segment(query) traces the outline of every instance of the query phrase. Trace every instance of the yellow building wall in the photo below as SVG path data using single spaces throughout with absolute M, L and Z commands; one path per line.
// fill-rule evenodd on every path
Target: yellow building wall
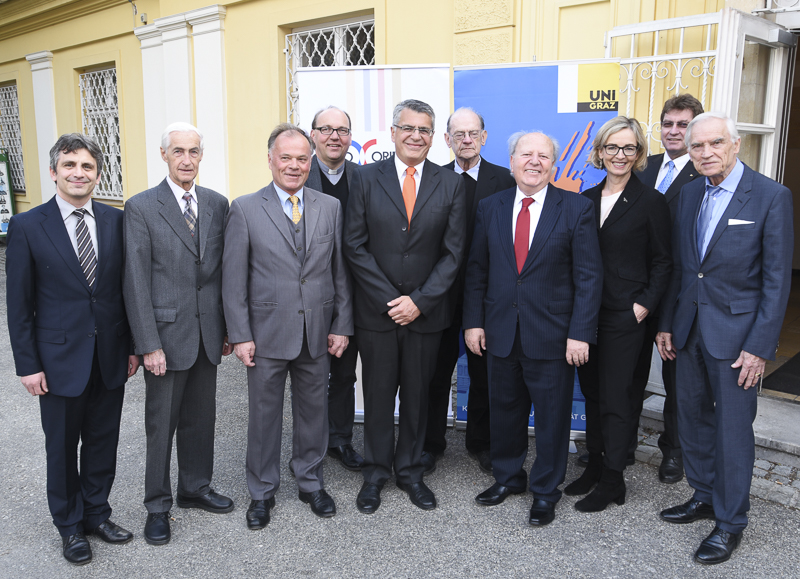
M 217 2 L 228 10 L 224 22 L 230 192 L 232 197 L 251 192 L 269 182 L 266 140 L 271 129 L 286 118 L 286 89 L 285 36 L 295 28 L 353 17 L 374 15 L 376 64 L 448 63 L 458 65 L 598 58 L 604 57 L 603 35 L 614 26 L 718 11 L 729 4 L 747 10 L 757 7 L 754 0 L 552 0 L 340 0 L 331 3 L 316 0 L 233 0 Z M 209 6 L 209 0 L 136 0 L 138 14 L 134 16 L 131 4 L 123 0 L 53 0 L 39 4 L 21 19 L 20 3 L 0 3 L 0 82 L 14 80 L 18 84 L 26 178 L 29 189 L 18 205 L 21 210 L 41 202 L 30 66 L 24 55 L 44 50 L 53 52 L 58 132 L 81 130 L 78 71 L 111 62 L 117 65 L 125 199 L 147 187 L 140 41 L 133 35 L 134 26 L 142 26 L 141 15 L 146 13 L 148 21 Z M 665 50 L 676 50 L 677 36 L 671 32 L 658 39 Z M 635 54 L 643 54 L 652 49 L 655 38 L 639 38 Z M 648 99 L 643 92 L 635 98 L 635 116 L 641 119 Z M 690 33 L 685 41 L 690 49 L 700 49 L 704 39 Z M 620 41 L 613 48 L 614 56 L 628 56 L 631 46 Z M 662 94 L 671 79 L 659 81 Z

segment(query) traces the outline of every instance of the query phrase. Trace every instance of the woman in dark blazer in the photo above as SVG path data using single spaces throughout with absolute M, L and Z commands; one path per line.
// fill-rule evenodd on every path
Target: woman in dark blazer
M 589 160 L 595 167 L 606 169 L 607 176 L 601 183 L 582 194 L 594 202 L 604 275 L 596 346 L 590 346 L 589 361 L 578 369 L 581 388 L 586 399 L 588 465 L 582 476 L 565 488 L 566 495 L 582 495 L 594 491 L 576 503 L 575 509 L 585 512 L 603 511 L 612 501 L 623 505 L 626 491 L 623 476 L 630 442 L 639 424 L 630 403 L 633 373 L 644 341 L 646 316 L 655 311 L 668 285 L 672 264 L 670 246 L 671 229 L 669 208 L 662 194 L 642 183 L 633 173 L 646 166 L 646 141 L 640 125 L 635 119 L 619 116 L 602 125 L 595 138 Z

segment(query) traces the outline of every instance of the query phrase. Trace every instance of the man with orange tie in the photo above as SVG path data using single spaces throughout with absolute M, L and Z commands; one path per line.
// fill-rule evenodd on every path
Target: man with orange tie
M 368 165 L 352 176 L 361 186 L 351 190 L 345 222 L 344 251 L 355 282 L 355 333 L 361 356 L 365 410 L 363 484 L 357 499 L 358 510 L 369 515 L 379 508 L 381 490 L 394 471 L 398 488 L 407 492 L 413 504 L 425 511 L 436 508 L 436 497 L 424 483 L 422 457 L 427 415 L 428 385 L 434 372 L 442 330 L 450 326 L 451 310 L 448 293 L 457 277 L 465 249 L 465 192 L 462 178 L 427 160 L 434 131 L 435 112 L 427 103 L 407 99 L 394 108 L 391 133 L 396 155 L 386 160 Z M 400 402 L 399 435 L 396 448 L 394 437 L 394 406 L 399 384 Z

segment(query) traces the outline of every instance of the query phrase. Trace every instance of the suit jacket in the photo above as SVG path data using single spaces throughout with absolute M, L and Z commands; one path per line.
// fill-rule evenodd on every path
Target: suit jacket
M 233 200 L 225 231 L 225 248 L 223 260 L 223 299 L 230 343 L 255 341 L 255 356 L 288 360 L 296 359 L 301 351 L 305 326 L 310 356 L 317 358 L 327 352 L 328 334 L 353 335 L 352 292 L 343 262 L 341 241 L 343 225 L 343 213 L 339 201 L 308 187 L 304 188 L 304 219 L 307 250 L 303 264 L 298 258 L 289 224 L 274 186 L 270 185 L 254 193 Z
M 557 188 L 550 184 L 525 264 L 520 274 L 517 269 L 512 232 L 513 206 L 517 188 L 508 189 L 479 202 L 474 236 L 468 264 L 464 302 L 463 328 L 484 328 L 487 348 L 493 356 L 506 357 L 511 353 L 518 322 L 524 356 L 533 359 L 562 359 L 565 355 L 567 338 L 596 344 L 598 315 L 602 290 L 603 274 L 593 203 L 581 195 Z
M 683 187 L 678 208 L 678 216 L 673 229 L 673 249 L 674 267 L 672 279 L 661 316 L 660 331 L 672 333 L 675 346 L 679 349 L 684 348 L 695 317 L 709 353 L 717 359 L 736 359 L 741 350 L 774 361 L 780 331 L 788 299 L 792 274 L 793 226 L 792 196 L 789 189 L 745 166 L 743 176 L 710 241 L 703 262 L 698 261 L 696 222 L 705 192 L 705 179 L 697 179 Z
M 130 333 L 122 298 L 122 266 L 123 260 L 122 211 L 97 202 L 92 205 L 97 227 L 97 267 L 94 287 L 90 289 L 70 240 L 57 203 L 54 197 L 46 203 L 11 218 L 8 231 L 6 258 L 7 284 L 7 306 L 11 344 L 18 376 L 25 376 L 44 371 L 50 392 L 59 396 L 76 397 L 84 391 L 88 383 L 96 348 L 101 375 L 106 388 L 113 389 L 126 383 L 130 348 Z
M 342 206 L 342 211 L 346 214 L 348 200 L 351 193 L 355 187 L 359 187 L 360 183 L 355 181 L 351 176 L 359 170 L 359 165 L 349 161 L 345 161 L 345 165 L 344 174 L 348 185 L 347 190 L 341 198 L 338 198 Z M 319 162 L 316 155 L 312 157 L 311 168 L 308 179 L 304 185 L 319 192 L 323 192 Z
M 157 186 L 133 196 L 125 204 L 125 272 L 124 289 L 125 303 L 134 337 L 137 355 L 148 353 L 163 348 L 169 370 L 187 370 L 195 363 L 201 344 L 209 360 L 215 365 L 220 363 L 225 329 L 221 295 L 221 266 L 224 224 L 228 211 L 228 199 L 211 190 L 196 185 L 198 234 L 194 238 L 190 233 L 180 206 L 165 179 Z
M 620 197 L 611 210 L 602 227 L 600 225 L 602 190 L 607 180 L 582 193 L 595 204 L 595 217 L 603 265 L 602 307 L 613 310 L 629 310 L 635 302 L 651 311 L 655 312 L 669 284 L 672 266 L 670 239 L 671 235 L 671 225 L 669 209 L 663 195 L 651 187 L 645 185 L 632 174 Z
M 701 176 L 696 170 L 691 159 L 684 167 L 682 171 L 676 176 L 665 193 L 663 194 L 669 207 L 671 219 L 674 224 L 680 191 L 683 186 L 693 180 Z M 646 185 L 655 188 L 657 184 L 656 182 L 659 171 L 664 158 L 664 153 L 651 155 L 647 158 L 647 165 L 644 170 L 635 173 L 638 178 Z
M 408 220 L 394 159 L 390 158 L 383 161 L 365 166 L 353 175 L 359 183 L 357 190 L 351 189 L 344 238 L 344 249 L 355 283 L 356 300 L 359 305 L 355 314 L 355 326 L 374 331 L 390 331 L 399 326 L 386 314 L 390 309 L 388 302 L 402 295 L 409 295 L 422 314 L 407 326 L 412 332 L 427 333 L 442 331 L 450 325 L 452 314 L 448 292 L 455 281 L 464 256 L 466 235 L 465 194 L 463 179 L 426 159 L 410 225 Z

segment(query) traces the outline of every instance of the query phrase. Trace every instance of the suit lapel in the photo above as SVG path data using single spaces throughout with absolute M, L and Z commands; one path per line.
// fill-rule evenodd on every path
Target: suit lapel
M 108 209 L 101 203 L 93 201 L 92 204 L 95 217 L 97 236 L 97 242 L 98 250 L 95 283 L 94 288 L 97 288 L 99 282 L 104 271 L 104 268 L 110 255 L 111 247 L 111 238 L 113 233 L 110 224 L 110 217 Z
M 46 215 L 41 224 L 45 233 L 65 263 L 67 267 L 76 277 L 81 285 L 89 292 L 90 290 L 87 280 L 71 242 L 62 217 L 54 196 L 46 205 L 45 210 Z
M 744 207 L 748 202 L 750 198 L 749 192 L 752 184 L 752 176 L 748 173 L 748 169 L 745 165 L 745 171 L 734 194 L 722 215 L 717 225 L 706 249 L 703 261 L 708 257 L 716 243 L 728 226 L 728 220 L 735 217 Z
M 612 208 L 601 229 L 606 230 L 621 218 L 641 197 L 641 187 L 638 178 L 631 174 L 630 178 L 617 201 Z
M 547 192 L 540 216 L 523 269 L 523 271 L 530 266 L 533 261 L 544 246 L 560 216 L 561 212 L 560 206 L 562 199 L 562 192 L 555 187 L 549 186 Z
M 664 153 L 661 154 L 653 155 L 648 160 L 647 166 L 641 174 L 641 181 L 655 188 L 658 184 L 656 182 L 661 165 L 663 162 Z
M 322 191 L 321 175 L 320 170 L 319 162 L 316 155 L 312 157 L 311 167 L 308 178 L 305 184 L 305 186 L 309 187 L 316 190 Z
M 694 200 L 687 200 L 692 208 L 692 210 L 690 214 L 692 218 L 690 223 L 688 225 L 691 231 L 692 249 L 691 253 L 694 257 L 695 263 L 699 264 L 697 233 L 697 222 L 699 217 L 699 213 L 705 194 L 705 179 L 698 179 L 698 186 L 695 191 L 696 197 Z
M 179 238 L 194 255 L 198 255 L 198 248 L 190 232 L 180 206 L 176 201 L 175 196 L 165 179 L 158 187 L 158 199 L 162 206 L 160 213 L 161 215 Z M 198 214 L 199 212 L 199 203 L 198 205 Z M 200 228 L 202 231 L 202 224 Z
M 424 163 L 422 178 L 415 203 L 413 213 L 412 219 L 419 214 L 424 206 L 431 197 L 438 186 L 441 179 L 439 175 L 439 168 L 440 167 L 427 160 Z
M 279 198 L 272 183 L 262 190 L 262 196 L 264 200 L 262 207 L 273 222 L 277 229 L 284 237 L 290 248 L 294 249 L 294 242 L 290 234 L 286 220 L 286 215 L 284 212 Z
M 404 216 L 408 219 L 402 195 L 402 191 L 399 182 L 395 168 L 394 160 L 391 158 L 382 163 L 380 170 L 381 174 L 378 179 L 378 182 L 390 199 L 401 213 Z
M 693 180 L 698 176 L 692 161 L 690 160 L 672 183 L 665 194 L 665 199 L 668 204 L 679 194 L 682 187 Z
M 213 219 L 213 210 L 210 205 L 209 195 L 205 191 L 196 186 L 198 206 L 199 249 L 201 260 L 204 254 L 208 236 L 209 226 Z
M 310 188 L 304 188 L 304 213 L 306 233 L 306 247 L 310 247 L 309 246 L 314 237 L 315 230 L 319 219 L 319 206 L 317 197 Z M 311 251 L 306 251 L 305 255 L 305 259 L 307 259 Z
M 517 271 L 516 260 L 514 249 L 514 241 L 512 231 L 512 227 L 514 204 L 516 193 L 516 189 L 509 191 L 507 195 L 503 195 L 501 199 L 501 207 L 497 214 L 495 227 L 497 227 L 499 232 L 498 237 L 501 241 L 501 245 L 510 265 Z

